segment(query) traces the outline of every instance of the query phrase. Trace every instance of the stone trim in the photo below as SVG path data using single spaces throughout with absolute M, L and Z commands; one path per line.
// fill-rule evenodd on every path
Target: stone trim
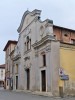
M 17 61 L 16 60 L 21 58 L 21 54 L 17 54 L 13 59 L 13 61 Z
M 62 43 L 60 43 L 60 47 L 67 49 L 75 49 L 75 45 L 68 44 Z
M 22 18 L 19 28 L 17 30 L 19 33 L 21 31 L 25 18 L 30 12 L 28 10 L 23 14 Z
M 40 46 L 47 42 L 51 42 L 51 40 L 55 40 L 55 38 L 54 37 L 50 35 L 46 35 L 45 37 L 40 40 L 41 41 L 36 42 L 32 45 L 34 48 L 35 49 Z

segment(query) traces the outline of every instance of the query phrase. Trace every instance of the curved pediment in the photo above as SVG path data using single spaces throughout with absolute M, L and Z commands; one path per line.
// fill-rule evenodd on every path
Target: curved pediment
M 17 30 L 19 33 L 23 31 L 34 19 L 35 17 L 40 15 L 41 11 L 36 9 L 31 12 L 27 10 L 23 15 L 19 28 Z
M 28 10 L 23 14 L 22 18 L 19 28 L 17 30 L 19 33 L 21 31 L 23 24 L 24 21 L 26 16 L 30 13 L 29 12 Z

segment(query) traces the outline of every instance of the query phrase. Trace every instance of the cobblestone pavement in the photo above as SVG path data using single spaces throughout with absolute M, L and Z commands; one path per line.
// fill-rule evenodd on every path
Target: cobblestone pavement
M 42 96 L 34 95 L 30 93 L 21 92 L 17 92 L 4 90 L 0 90 L 0 100 L 75 100 L 75 97 L 67 97 L 63 98 L 57 97 L 50 97 Z

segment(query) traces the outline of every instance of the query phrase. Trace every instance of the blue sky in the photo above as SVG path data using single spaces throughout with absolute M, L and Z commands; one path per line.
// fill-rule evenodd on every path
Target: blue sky
M 17 28 L 19 27 L 23 13 L 28 9 L 30 11 L 35 10 L 33 9 L 37 9 L 42 10 L 41 17 L 42 20 L 45 20 L 47 18 L 53 20 L 53 22 L 56 26 L 57 25 L 69 28 L 75 29 L 75 10 L 74 12 L 75 8 L 75 0 L 1 0 L 0 3 L 0 41 L 1 39 L 0 46 L 0 64 L 1 64 L 5 63 L 5 52 L 4 54 L 3 50 L 8 40 L 17 40 L 18 38 Z

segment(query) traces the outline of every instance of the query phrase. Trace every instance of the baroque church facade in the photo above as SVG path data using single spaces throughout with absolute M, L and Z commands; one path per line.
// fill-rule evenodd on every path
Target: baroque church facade
M 59 60 L 58 51 L 59 45 L 58 41 L 56 41 L 54 36 L 53 35 L 53 21 L 48 19 L 44 20 L 46 21 L 41 21 L 40 18 L 41 11 L 35 9 L 35 10 L 31 12 L 27 11 L 23 15 L 21 23 L 18 29 L 19 35 L 19 39 L 17 45 L 15 49 L 14 56 L 14 65 L 18 67 L 18 71 L 16 75 L 14 72 L 14 89 L 22 89 L 34 91 L 38 91 L 43 92 L 41 91 L 48 92 L 55 91 L 55 92 L 59 90 L 57 90 L 58 84 L 57 85 L 58 77 L 58 72 Z M 52 49 L 55 48 L 57 49 Z M 54 77 L 57 76 L 56 78 Z

